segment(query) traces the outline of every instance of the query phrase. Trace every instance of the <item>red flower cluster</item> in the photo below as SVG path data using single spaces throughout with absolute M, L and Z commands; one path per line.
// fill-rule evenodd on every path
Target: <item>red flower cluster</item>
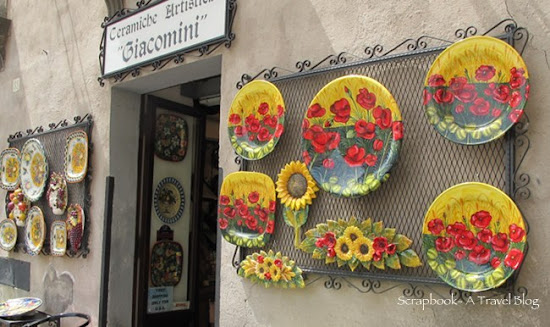
M 230 224 L 234 226 L 245 227 L 252 231 L 256 231 L 260 234 L 266 233 L 271 234 L 274 232 L 274 220 L 269 220 L 269 215 L 274 213 L 276 208 L 276 201 L 270 201 L 268 208 L 263 208 L 258 202 L 260 199 L 260 195 L 257 191 L 253 191 L 243 198 L 235 199 L 231 205 L 231 199 L 225 195 L 221 195 L 219 199 L 219 211 L 220 215 L 219 222 L 220 229 L 225 230 Z
M 391 255 L 395 254 L 397 248 L 396 244 L 390 243 L 388 243 L 388 241 L 386 237 L 381 236 L 379 237 L 374 238 L 373 243 L 373 247 L 374 251 L 373 258 L 374 261 L 379 261 L 383 258 L 383 254 L 387 252 L 387 255 Z
M 333 132 L 325 131 L 320 125 L 315 125 L 310 128 L 304 131 L 303 135 L 304 139 L 311 141 L 314 151 L 318 153 L 324 153 L 333 150 L 337 148 L 340 142 L 340 134 L 337 132 Z
M 242 125 L 242 119 L 240 115 L 236 114 L 231 114 L 229 117 L 229 122 L 235 126 L 233 131 L 236 136 L 239 137 L 247 136 L 249 141 L 267 142 L 274 137 L 280 137 L 284 130 L 284 126 L 279 122 L 284 113 L 284 108 L 278 104 L 277 110 L 277 114 L 273 115 L 269 115 L 269 103 L 264 102 L 259 105 L 257 112 L 259 116 L 252 114 L 248 115 L 244 120 L 244 125 Z
M 317 248 L 322 248 L 326 247 L 327 251 L 327 256 L 330 257 L 335 257 L 336 255 L 336 251 L 335 253 L 334 247 L 336 243 L 336 238 L 334 233 L 332 232 L 327 232 L 322 238 L 318 238 L 315 244 Z

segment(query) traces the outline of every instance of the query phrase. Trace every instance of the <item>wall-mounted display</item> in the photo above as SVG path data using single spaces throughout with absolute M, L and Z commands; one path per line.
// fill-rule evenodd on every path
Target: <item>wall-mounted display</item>
M 267 288 L 273 286 L 283 288 L 304 288 L 305 284 L 302 275 L 302 270 L 296 266 L 294 261 L 283 255 L 279 252 L 275 253 L 271 250 L 268 252 L 262 251 L 247 256 L 240 264 L 238 270 L 238 275 L 256 283 L 260 284 Z
M 79 204 L 71 204 L 67 209 L 67 215 L 66 224 L 69 242 L 72 250 L 76 251 L 80 248 L 85 226 L 85 220 L 84 211 Z
M 66 141 L 65 164 L 65 176 L 68 183 L 76 183 L 80 182 L 85 178 L 88 166 L 88 137 L 85 131 L 79 130 L 68 135 Z
M 347 265 L 353 271 L 360 265 L 367 269 L 374 267 L 380 269 L 387 267 L 393 269 L 400 269 L 404 266 L 409 267 L 418 267 L 423 264 L 416 252 L 411 248 L 412 240 L 401 234 L 397 234 L 395 228 L 385 228 L 383 222 L 379 221 L 373 223 L 370 218 L 361 222 L 353 216 L 347 221 L 340 219 L 338 221 L 328 220 L 327 223 L 319 224 L 305 233 L 306 237 L 299 247 L 304 251 L 312 254 L 312 258 L 324 260 L 326 264 L 336 263 L 340 266 Z
M 356 75 L 349 75 L 332 80 L 320 90 L 311 102 L 302 123 L 302 158 L 318 185 L 325 191 L 335 195 L 349 197 L 365 195 L 377 189 L 389 176 L 390 169 L 397 160 L 401 141 L 403 137 L 403 125 L 400 111 L 392 94 L 379 82 L 366 76 Z
M 188 142 L 188 129 L 186 120 L 182 117 L 169 114 L 161 114 L 157 116 L 155 135 L 155 154 L 160 158 L 164 160 L 176 162 L 182 161 L 184 159 L 187 152 Z
M 12 219 L 16 222 L 17 226 L 23 227 L 25 226 L 25 222 L 27 215 L 28 210 L 31 204 L 30 202 L 23 193 L 23 191 L 19 188 L 8 194 L 9 201 L 6 206 L 8 218 Z
M 6 251 L 11 251 L 14 247 L 16 243 L 17 239 L 17 227 L 14 221 L 10 219 L 5 219 L 0 222 L 0 248 Z
M 153 202 L 155 211 L 156 214 L 161 221 L 167 224 L 172 224 L 179 220 L 182 216 L 185 206 L 185 199 L 183 187 L 179 181 L 172 177 L 167 177 L 160 181 L 155 190 Z
M 441 193 L 434 201 L 426 213 L 423 226 L 423 248 L 428 258 L 428 263 L 441 279 L 453 287 L 464 291 L 477 292 L 498 287 L 519 268 L 523 259 L 526 240 L 525 226 L 521 213 L 513 201 L 502 191 L 488 184 L 473 182 L 455 185 Z
M 281 94 L 277 87 L 270 82 L 257 80 L 246 84 L 237 94 L 233 100 L 228 117 L 228 132 L 231 143 L 237 154 L 246 159 L 251 160 L 261 159 L 272 152 L 284 130 L 285 105 Z
M 21 188 L 26 197 L 32 202 L 37 201 L 42 195 L 44 191 L 49 173 L 49 167 L 45 152 L 41 143 L 38 139 L 32 138 L 25 142 L 22 148 L 21 155 L 21 166 L 20 170 Z
M 510 45 L 498 39 L 487 36 L 474 36 L 455 43 L 442 52 L 433 63 L 426 77 L 423 98 L 426 113 L 429 121 L 441 135 L 453 142 L 470 145 L 487 143 L 501 136 L 515 124 L 520 118 L 529 95 L 530 86 L 527 68 L 520 54 Z
M 64 256 L 66 252 L 67 244 L 67 226 L 65 221 L 55 221 L 51 224 L 50 233 L 50 251 L 53 256 Z
M 54 215 L 62 215 L 65 211 L 68 201 L 68 191 L 66 182 L 63 175 L 53 172 L 50 177 L 49 183 L 48 190 L 46 194 L 47 200 L 52 211 Z
M 33 206 L 33 207 L 29 209 L 25 227 L 25 242 L 28 254 L 35 255 L 39 254 L 43 246 L 46 235 L 46 226 L 43 213 L 41 209 L 37 206 Z
M 173 241 L 168 241 L 155 242 L 151 251 L 151 282 L 154 287 L 167 286 L 176 286 L 180 281 L 182 275 L 183 263 L 183 249 L 180 243 Z
M 27 297 L 22 298 L 10 299 L 4 302 L 0 303 L 0 317 L 14 317 L 23 315 L 28 313 L 36 309 L 42 305 L 42 300 L 38 298 Z
M 235 172 L 226 176 L 223 182 L 220 193 L 219 202 L 219 217 L 218 221 L 219 227 L 225 240 L 236 245 L 246 247 L 262 247 L 268 242 L 271 235 L 274 232 L 276 203 L 275 186 L 271 178 L 265 174 L 252 172 Z
M 6 190 L 11 191 L 15 190 L 19 186 L 20 180 L 20 151 L 16 148 L 10 148 L 3 150 L 0 154 L 0 187 Z

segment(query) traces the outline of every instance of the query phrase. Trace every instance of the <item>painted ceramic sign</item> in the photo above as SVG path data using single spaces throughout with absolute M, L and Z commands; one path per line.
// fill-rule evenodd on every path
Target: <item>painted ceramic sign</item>
M 20 153 L 18 149 L 14 148 L 9 148 L 4 150 L 0 154 L 0 186 L 4 189 L 9 191 L 13 191 L 19 186 L 20 180 Z
M 51 226 L 50 231 L 50 246 L 51 254 L 55 256 L 64 256 L 66 252 L 67 244 L 67 226 L 65 221 L 54 221 Z
M 82 181 L 86 176 L 88 165 L 88 137 L 85 131 L 80 130 L 71 133 L 67 137 L 66 142 L 65 165 L 65 176 L 68 183 L 77 183 Z
M 184 118 L 175 115 L 161 114 L 157 118 L 155 136 L 155 153 L 159 158 L 170 161 L 177 162 L 182 161 L 185 157 L 188 145 L 188 129 L 187 124 Z
M 22 190 L 26 197 L 32 202 L 37 201 L 42 195 L 44 191 L 49 173 L 49 168 L 48 163 L 44 149 L 39 140 L 33 138 L 24 143 L 21 153 L 21 172 L 20 170 L 21 186 Z
M 63 176 L 54 172 L 50 177 L 48 190 L 46 194 L 47 199 L 50 207 L 55 215 L 61 215 L 64 213 L 67 206 L 68 198 L 68 191 L 66 182 Z
M 284 124 L 285 106 L 282 95 L 276 86 L 269 82 L 258 80 L 247 84 L 238 92 L 233 101 L 229 112 L 228 121 L 228 131 L 231 143 L 236 152 L 245 159 L 252 160 L 260 159 L 272 152 L 284 130 Z
M 180 281 L 182 275 L 183 265 L 183 248 L 178 242 L 170 241 L 163 241 L 157 242 L 153 245 L 151 256 L 151 284 L 156 287 L 165 286 L 176 286 Z
M 18 226 L 23 227 L 25 226 L 25 222 L 27 215 L 28 210 L 31 205 L 30 201 L 26 198 L 21 189 L 20 188 L 10 193 L 8 197 L 9 201 L 7 204 L 7 213 L 9 218 L 14 220 Z
M 5 219 L 0 222 L 0 248 L 6 251 L 11 251 L 14 247 L 16 243 L 17 237 L 17 227 L 14 221 L 10 219 Z
M 154 195 L 154 205 L 155 213 L 161 221 L 167 224 L 171 224 L 176 222 L 182 217 L 185 205 L 185 199 L 183 187 L 179 181 L 172 177 L 167 177 L 160 181 L 156 188 Z
M 423 248 L 428 259 L 428 263 L 441 279 L 453 287 L 464 291 L 477 292 L 498 287 L 519 268 L 523 259 L 526 240 L 525 224 L 519 210 L 515 204 L 504 192 L 490 185 L 481 183 L 466 183 L 456 185 L 446 190 L 438 196 L 427 211 L 423 226 Z
M 515 124 L 522 116 L 524 107 L 529 96 L 529 78 L 527 68 L 519 53 L 510 45 L 496 38 L 485 36 L 474 36 L 455 43 L 442 52 L 433 63 L 426 77 L 423 99 L 426 114 L 431 125 L 435 127 L 436 131 L 451 141 L 462 144 L 481 144 L 489 142 L 501 136 Z
M 271 250 L 268 252 L 262 251 L 247 256 L 240 264 L 238 271 L 238 275 L 258 284 L 262 285 L 267 288 L 273 286 L 283 288 L 304 288 L 305 284 L 302 275 L 302 270 L 296 266 L 294 261 L 283 255 L 279 252 L 275 253 Z
M 34 206 L 29 209 L 25 227 L 25 241 L 27 252 L 33 256 L 39 254 L 43 246 L 46 234 L 46 226 L 43 213 L 38 206 Z
M 30 312 L 36 309 L 41 306 L 42 300 L 38 298 L 26 297 L 22 298 L 11 299 L 4 302 L 0 303 L 0 317 L 10 317 L 19 316 Z
M 67 213 L 66 226 L 68 235 L 68 239 L 72 250 L 76 251 L 81 248 L 81 243 L 84 232 L 85 224 L 85 217 L 83 208 L 78 204 L 71 204 L 67 209 Z
M 225 240 L 236 245 L 246 247 L 263 247 L 269 240 L 270 236 L 274 233 L 276 204 L 275 187 L 273 182 L 270 177 L 262 173 L 250 172 L 235 172 L 226 176 L 223 182 L 220 193 L 219 202 L 219 227 Z
M 411 248 L 412 240 L 401 234 L 397 234 L 395 228 L 385 228 L 383 222 L 379 221 L 373 223 L 370 218 L 360 222 L 354 216 L 347 221 L 341 219 L 337 221 L 329 220 L 323 224 L 317 224 L 316 228 L 308 230 L 305 234 L 306 237 L 300 246 L 301 250 L 311 254 L 314 259 L 324 260 L 326 264 L 336 263 L 340 266 L 346 265 L 353 271 L 360 265 L 367 269 L 373 267 L 383 270 L 387 267 L 393 269 L 400 269 L 404 267 L 418 267 L 423 264 L 416 252 Z
M 397 159 L 403 132 L 403 125 L 397 103 L 391 94 L 382 84 L 366 76 L 348 75 L 334 80 L 322 88 L 309 105 L 302 124 L 302 140 L 303 160 L 316 182 L 322 189 L 335 195 L 349 197 L 365 195 L 377 189 L 389 176 L 389 171 Z

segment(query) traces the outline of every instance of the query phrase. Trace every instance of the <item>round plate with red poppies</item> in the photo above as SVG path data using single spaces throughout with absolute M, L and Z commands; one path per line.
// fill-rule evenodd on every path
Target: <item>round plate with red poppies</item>
M 284 130 L 284 121 L 285 107 L 281 93 L 276 86 L 267 81 L 257 80 L 247 84 L 238 92 L 233 101 L 229 112 L 228 121 L 228 131 L 231 143 L 238 155 L 248 160 L 255 160 L 260 159 L 272 152 Z
M 446 190 L 437 197 L 426 213 L 423 226 L 423 248 L 429 265 L 441 279 L 454 288 L 471 292 L 477 292 L 495 288 L 504 283 L 520 266 L 523 260 L 526 242 L 526 229 L 521 213 L 513 201 L 502 191 L 488 184 L 473 182 L 456 185 Z
M 334 195 L 352 197 L 365 195 L 377 189 L 389 176 L 389 171 L 397 159 L 403 132 L 403 126 L 399 109 L 391 93 L 379 82 L 366 76 L 356 75 L 349 75 L 333 80 L 322 88 L 311 102 L 302 123 L 302 158 L 319 187 Z
M 524 107 L 529 96 L 529 78 L 527 68 L 519 53 L 510 45 L 498 39 L 487 36 L 475 36 L 455 43 L 442 52 L 433 63 L 426 77 L 423 99 L 426 114 L 430 123 L 442 135 L 453 142 L 470 145 L 487 143 L 500 137 L 522 117 Z

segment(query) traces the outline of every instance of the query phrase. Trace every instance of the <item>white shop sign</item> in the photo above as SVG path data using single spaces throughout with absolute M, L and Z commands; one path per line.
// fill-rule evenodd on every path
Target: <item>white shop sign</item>
M 148 310 L 147 308 L 148 313 L 152 313 L 163 312 L 167 311 L 172 310 L 173 306 L 173 287 L 153 287 L 149 288 L 148 297 Z
M 104 45 L 104 59 L 103 76 L 151 62 L 157 59 L 198 47 L 226 36 L 227 0 L 166 0 L 149 6 L 144 10 L 139 11 L 127 17 L 105 26 Z

